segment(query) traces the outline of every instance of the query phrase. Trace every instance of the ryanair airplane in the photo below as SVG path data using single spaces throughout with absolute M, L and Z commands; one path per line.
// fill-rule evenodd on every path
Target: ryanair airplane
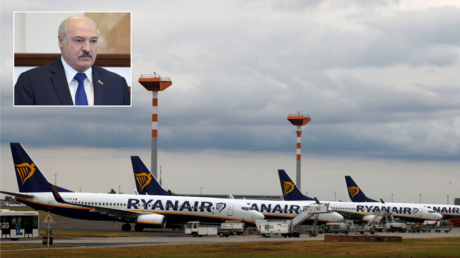
M 240 221 L 252 224 L 257 220 L 265 219 L 262 213 L 255 210 L 248 204 L 229 199 L 170 196 L 147 196 L 118 194 L 84 193 L 75 192 L 50 184 L 23 148 L 19 143 L 10 143 L 20 193 L 1 191 L 1 193 L 15 196 L 18 201 L 38 210 L 50 211 L 55 214 L 78 219 L 93 220 L 119 221 L 125 223 L 122 227 L 123 232 L 131 230 L 130 223 L 135 223 L 135 230 L 140 231 L 148 227 L 181 227 L 183 223 L 194 220 L 212 223 L 219 223 L 226 220 Z
M 440 214 L 429 208 L 414 204 L 396 204 L 392 203 L 388 204 L 383 203 L 355 202 L 357 203 L 349 202 L 329 202 L 330 204 L 330 208 L 344 216 L 351 219 L 358 220 L 369 221 L 374 217 L 376 212 L 383 212 L 392 213 L 395 218 L 401 218 L 408 222 L 422 222 L 426 220 L 439 220 L 443 217 Z M 303 195 L 290 178 L 285 171 L 280 169 L 278 170 L 282 192 L 284 196 L 284 200 L 291 201 L 299 201 L 303 200 L 309 202 L 312 198 Z
M 451 218 L 455 217 L 460 216 L 460 207 L 456 205 L 451 205 L 429 204 L 412 204 L 414 205 L 423 207 L 434 210 L 435 212 L 440 213 L 443 217 L 445 219 Z M 345 178 L 348 190 L 349 198 L 354 202 L 378 202 L 375 200 L 371 199 L 366 196 L 362 190 L 357 185 L 351 177 L 352 176 L 345 176 Z M 405 203 L 391 203 L 394 205 L 408 205 Z
M 292 219 L 298 215 L 310 205 L 308 204 L 315 203 L 314 198 L 310 203 L 298 202 L 274 201 L 263 200 L 233 199 L 231 200 L 235 203 L 239 203 L 242 205 L 248 205 L 254 210 L 261 212 L 265 217 L 265 219 Z M 145 165 L 140 158 L 136 156 L 131 156 L 135 181 L 138 193 L 142 195 L 163 195 L 161 196 L 173 195 L 171 191 L 167 191 L 161 187 L 158 182 Z M 318 223 L 336 222 L 343 221 L 343 216 L 334 212 L 330 213 L 320 214 Z M 312 218 L 304 224 L 312 224 L 315 218 Z

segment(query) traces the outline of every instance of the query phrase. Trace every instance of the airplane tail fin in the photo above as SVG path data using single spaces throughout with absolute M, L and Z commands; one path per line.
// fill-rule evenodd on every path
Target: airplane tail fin
M 352 176 L 345 176 L 349 196 L 353 203 L 354 202 L 380 202 L 375 200 L 374 200 L 367 197 L 364 193 L 357 185 L 351 177 Z
M 131 156 L 132 163 L 135 180 L 136 188 L 137 186 L 137 191 L 139 195 L 170 195 L 169 191 L 164 190 L 153 175 L 138 156 Z
M 284 170 L 280 169 L 278 171 L 279 175 L 281 188 L 283 193 L 284 200 L 289 201 L 310 200 L 314 201 L 315 199 L 309 197 L 302 194 L 301 192 L 293 182 Z
M 13 159 L 16 174 L 17 178 L 18 186 L 20 192 L 27 192 L 31 193 L 36 192 L 50 192 L 49 182 L 42 173 L 38 167 L 32 160 L 20 143 L 10 143 Z M 62 192 L 70 192 L 72 191 L 56 186 L 57 189 Z

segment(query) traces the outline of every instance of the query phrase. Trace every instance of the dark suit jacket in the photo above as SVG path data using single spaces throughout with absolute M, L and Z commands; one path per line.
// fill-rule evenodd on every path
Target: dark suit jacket
M 65 74 L 64 68 L 60 58 L 52 63 L 32 69 L 21 74 L 15 86 L 14 105 L 74 105 Z M 98 66 L 93 65 L 92 70 L 94 93 L 94 105 L 130 105 L 130 93 L 125 79 L 119 75 L 106 70 Z

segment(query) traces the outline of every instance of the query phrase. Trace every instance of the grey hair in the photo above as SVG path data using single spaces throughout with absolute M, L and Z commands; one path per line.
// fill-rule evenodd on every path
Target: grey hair
M 65 43 L 66 41 L 66 40 L 68 29 L 68 25 L 70 21 L 70 20 L 81 19 L 86 19 L 92 22 L 95 26 L 96 27 L 98 36 L 99 36 L 99 31 L 96 23 L 91 19 L 85 16 L 79 15 L 74 15 L 65 19 L 60 25 L 58 31 L 58 35 L 60 35 Z

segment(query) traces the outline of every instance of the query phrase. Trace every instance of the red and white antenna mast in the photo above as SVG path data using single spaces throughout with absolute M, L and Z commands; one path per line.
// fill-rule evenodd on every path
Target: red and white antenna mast
M 296 164 L 296 185 L 300 190 L 301 188 L 301 133 L 302 135 L 301 126 L 307 125 L 306 124 L 311 121 L 311 119 L 309 115 L 304 115 L 299 112 L 296 114 L 289 114 L 287 118 L 293 125 L 297 126 L 297 132 L 296 130 L 297 138 L 297 143 Z
M 164 90 L 173 84 L 169 77 L 162 77 L 154 72 L 154 74 L 141 74 L 139 79 L 139 83 L 144 86 L 147 90 L 152 92 L 153 99 L 152 104 L 152 139 L 151 162 L 151 172 L 157 180 L 157 150 L 158 142 L 157 144 L 158 128 L 158 92 Z

